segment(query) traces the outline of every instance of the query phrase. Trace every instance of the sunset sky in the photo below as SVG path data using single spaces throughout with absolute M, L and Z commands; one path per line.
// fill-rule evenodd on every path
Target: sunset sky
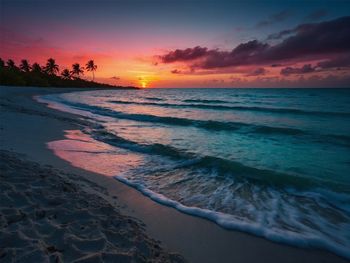
M 18 64 L 22 58 L 27 58 L 31 63 L 38 62 L 43 65 L 48 58 L 54 57 L 61 70 L 76 62 L 84 65 L 88 59 L 93 59 L 98 66 L 95 80 L 114 84 L 153 87 L 342 87 L 350 85 L 350 1 L 161 1 L 56 1 L 0 0 L 0 57 L 5 60 L 12 58 Z M 84 78 L 91 79 L 91 74 L 86 72 Z

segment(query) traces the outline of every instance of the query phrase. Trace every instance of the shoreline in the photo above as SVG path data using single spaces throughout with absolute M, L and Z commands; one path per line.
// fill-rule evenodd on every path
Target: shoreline
M 201 218 L 182 213 L 172 208 L 161 205 L 149 199 L 133 188 L 119 182 L 113 178 L 107 177 L 71 166 L 68 162 L 58 158 L 46 147 L 46 143 L 55 140 L 64 139 L 64 130 L 73 129 L 79 129 L 79 122 L 77 116 L 70 114 L 56 111 L 34 101 L 33 96 L 46 94 L 93 90 L 84 88 L 80 89 L 60 88 L 0 87 L 1 94 L 2 118 L 7 121 L 1 128 L 1 137 L 5 140 L 1 144 L 1 150 L 8 150 L 27 155 L 34 161 L 43 164 L 48 164 L 60 169 L 76 174 L 93 182 L 106 189 L 110 196 L 116 196 L 122 213 L 136 218 L 146 224 L 146 232 L 152 237 L 160 240 L 165 248 L 179 253 L 191 262 L 255 262 L 262 258 L 267 262 L 347 262 L 346 260 L 326 251 L 291 247 L 286 245 L 271 242 L 265 239 L 237 231 L 226 230 L 212 222 Z M 13 141 L 16 132 L 18 137 Z
M 59 90 L 63 89 L 74 90 L 80 90 L 84 91 L 95 90 L 110 90 L 108 89 L 115 90 L 139 90 L 142 88 L 131 86 L 114 86 L 107 84 L 99 83 L 103 86 L 97 87 L 99 86 L 93 87 L 77 87 L 71 86 L 73 87 L 57 86 L 48 87 L 44 86 L 40 87 L 32 86 L 28 86 L 8 85 L 0 85 L 1 88 L 27 88 L 32 89 L 30 88 L 39 89 L 48 89 Z

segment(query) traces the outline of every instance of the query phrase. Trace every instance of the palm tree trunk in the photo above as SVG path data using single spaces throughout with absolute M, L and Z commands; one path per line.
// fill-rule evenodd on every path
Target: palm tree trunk
M 92 71 L 93 75 L 93 80 L 94 82 L 95 74 L 94 76 L 94 71 Z

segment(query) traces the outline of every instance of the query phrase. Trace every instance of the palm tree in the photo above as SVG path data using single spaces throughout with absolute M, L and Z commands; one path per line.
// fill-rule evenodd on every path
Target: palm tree
M 17 68 L 17 66 L 16 66 L 14 61 L 11 59 L 9 59 L 6 64 L 7 64 L 7 67 L 11 70 L 16 70 Z
M 93 75 L 93 80 L 91 81 L 94 81 L 95 75 L 94 76 L 94 71 L 98 70 L 97 69 L 97 65 L 95 65 L 93 60 L 89 60 L 86 65 L 86 69 L 87 71 L 91 71 Z
M 59 70 L 59 66 L 58 66 L 53 58 L 49 58 L 47 61 L 47 63 L 45 69 L 46 73 L 48 73 L 50 75 L 56 75 L 56 72 L 57 74 Z
M 84 68 L 81 68 L 79 63 L 76 63 L 72 65 L 72 69 L 71 74 L 76 76 L 78 79 L 79 77 L 80 76 L 78 75 L 83 74 L 84 70 L 83 72 Z
M 63 78 L 64 79 L 70 79 L 71 77 L 71 75 L 68 69 L 64 69 L 61 74 L 61 75 Z
M 28 60 L 24 59 L 22 61 L 21 59 L 20 69 L 25 72 L 29 72 L 31 68 L 31 66 L 29 64 Z
M 32 72 L 41 73 L 42 71 L 42 70 L 41 66 L 37 63 L 33 63 L 32 68 Z

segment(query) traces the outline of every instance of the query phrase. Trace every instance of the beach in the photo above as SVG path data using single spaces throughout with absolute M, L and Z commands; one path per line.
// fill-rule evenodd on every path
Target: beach
M 81 91 L 83 89 L 72 89 L 16 87 L 1 87 L 0 92 L 1 114 L 0 112 L 1 187 L 7 197 L 1 199 L 1 212 L 0 257 L 6 262 L 35 262 L 44 262 L 53 258 L 65 261 L 79 260 L 83 262 L 128 262 L 132 259 L 136 261 L 167 262 L 309 262 L 347 262 L 347 260 L 327 251 L 309 248 L 304 249 L 273 242 L 266 239 L 238 231 L 228 230 L 211 221 L 183 213 L 171 207 L 164 206 L 152 200 L 135 189 L 110 177 L 89 169 L 85 170 L 75 166 L 68 160 L 62 159 L 48 147 L 48 143 L 64 139 L 68 131 L 79 131 L 87 122 L 78 116 L 53 109 L 42 103 L 37 102 L 34 97 L 40 95 Z
M 51 167 L 44 167 L 33 162 L 22 160 L 21 156 L 5 151 L 1 151 L 1 189 L 3 196 L 1 200 L 1 226 L 2 230 L 0 236 L 1 250 L 0 259 L 4 262 L 129 262 L 133 260 L 141 262 L 147 261 L 156 262 L 185 262 L 180 256 L 167 253 L 160 247 L 158 242 L 147 237 L 144 233 L 142 224 L 129 217 L 121 215 L 117 209 L 94 192 L 103 192 L 103 188 L 79 177 L 59 172 Z

